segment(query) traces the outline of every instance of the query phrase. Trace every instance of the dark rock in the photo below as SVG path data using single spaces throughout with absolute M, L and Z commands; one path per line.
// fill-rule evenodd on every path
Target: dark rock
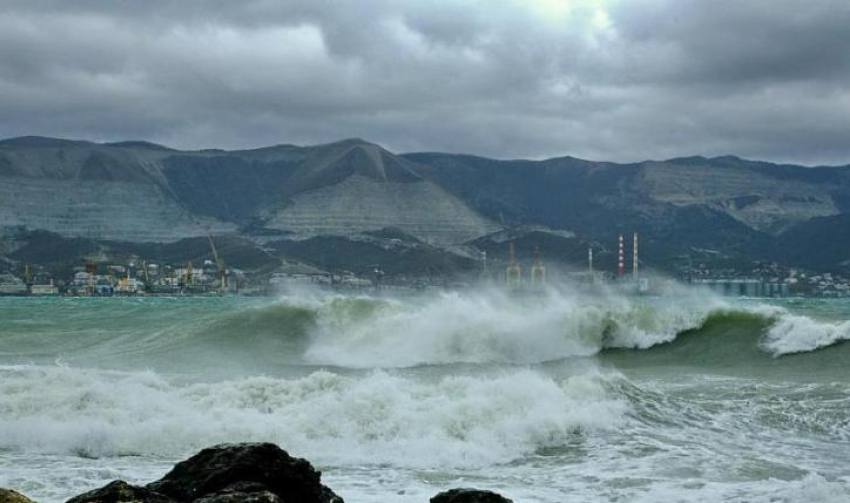
M 430 503 L 513 503 L 512 500 L 506 498 L 494 492 L 467 488 L 456 488 L 438 494 L 430 499 Z
M 195 500 L 195 503 L 281 503 L 280 498 L 275 494 L 269 491 L 265 485 L 251 482 L 246 483 L 242 482 L 229 486 L 222 490 Z
M 101 488 L 93 490 L 70 499 L 67 503 L 175 503 L 169 497 L 148 488 L 130 485 L 126 482 L 120 480 L 116 480 Z
M 198 499 L 195 503 L 282 503 L 277 495 L 268 491 L 252 492 L 248 493 L 236 492 L 231 492 L 223 491 Z
M 246 444 L 227 444 L 205 449 L 189 459 L 179 463 L 161 479 L 148 485 L 148 489 L 167 495 L 176 500 L 186 502 L 204 499 L 220 503 L 242 501 L 250 495 L 251 501 L 273 503 L 266 491 L 285 503 L 343 503 L 342 499 L 320 483 L 321 474 L 306 460 L 292 457 L 276 445 L 268 443 L 250 443 Z
M 13 490 L 9 489 L 0 488 L 0 503 L 35 503 L 25 496 L 18 492 Z

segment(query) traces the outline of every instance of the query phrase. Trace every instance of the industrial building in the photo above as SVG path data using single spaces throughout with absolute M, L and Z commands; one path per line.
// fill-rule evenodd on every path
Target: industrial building
M 736 279 L 698 279 L 693 281 L 693 285 L 707 288 L 721 295 L 727 296 L 748 297 L 787 297 L 789 294 L 789 284 L 782 282 L 766 282 L 756 279 Z

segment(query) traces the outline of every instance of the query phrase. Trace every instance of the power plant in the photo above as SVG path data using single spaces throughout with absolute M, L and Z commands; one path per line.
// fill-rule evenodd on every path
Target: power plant
M 623 234 L 620 232 L 618 240 L 618 258 L 616 276 L 618 280 L 622 281 L 626 279 L 625 258 L 625 243 Z M 632 264 L 632 280 L 636 283 L 640 281 L 639 268 L 639 243 L 638 232 L 633 233 Z M 594 275 L 593 262 L 593 253 L 592 248 L 588 248 L 588 266 L 591 277 Z
M 649 291 L 649 279 L 640 275 L 639 242 L 639 235 L 634 231 L 632 243 L 632 276 L 630 285 L 639 293 L 645 293 Z M 618 259 L 618 267 L 617 274 L 618 278 L 621 282 L 625 280 L 625 263 L 624 259 L 625 255 L 624 238 L 622 232 L 619 236 Z
M 515 243 L 509 243 L 509 262 L 506 268 L 505 283 L 508 290 L 514 291 L 522 289 L 537 290 L 542 290 L 547 281 L 547 272 L 542 260 L 539 246 L 534 246 L 533 259 L 528 280 L 524 285 L 522 268 L 517 260 Z M 624 234 L 620 233 L 618 237 L 617 260 L 617 267 L 613 278 L 621 288 L 638 293 L 647 293 L 649 289 L 649 279 L 640 275 L 639 236 L 636 231 L 632 237 L 631 277 L 627 276 L 625 238 Z M 573 275 L 579 283 L 588 284 L 593 284 L 597 282 L 597 276 L 605 278 L 605 273 L 597 274 L 594 262 L 594 247 L 587 247 L 587 273 L 567 273 Z

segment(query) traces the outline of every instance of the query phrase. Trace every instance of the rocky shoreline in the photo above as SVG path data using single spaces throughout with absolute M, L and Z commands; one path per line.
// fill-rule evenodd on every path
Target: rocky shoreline
M 190 458 L 179 463 L 161 479 L 143 486 L 135 486 L 121 480 L 113 481 L 105 486 L 71 498 L 67 503 L 344 503 L 343 499 L 331 489 L 321 483 L 321 473 L 306 460 L 293 457 L 273 443 L 243 443 L 239 444 L 223 444 L 205 449 Z M 463 488 L 456 488 L 439 493 L 430 499 L 430 503 L 513 503 L 508 499 L 491 491 Z M 34 503 L 31 499 L 13 490 L 0 488 L 0 503 Z

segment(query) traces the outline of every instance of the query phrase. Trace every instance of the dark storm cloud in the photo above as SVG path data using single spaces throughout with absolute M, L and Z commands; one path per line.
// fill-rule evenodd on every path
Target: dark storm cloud
M 844 0 L 793 1 L 789 0 L 432 0 L 178 1 L 0 1 L 0 136 L 36 134 L 104 140 L 143 138 L 185 148 L 215 146 L 234 148 L 286 142 L 315 143 L 353 136 L 364 137 L 398 151 L 421 150 L 461 151 L 500 157 L 571 155 L 600 159 L 633 160 L 695 154 L 718 155 L 728 153 L 783 161 L 850 163 L 850 4 Z

